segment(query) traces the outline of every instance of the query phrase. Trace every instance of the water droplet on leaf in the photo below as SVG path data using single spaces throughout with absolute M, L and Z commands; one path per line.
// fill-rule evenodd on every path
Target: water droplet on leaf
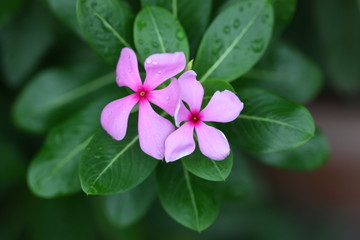
M 240 25 L 240 20 L 239 19 L 235 19 L 233 23 L 233 26 L 236 30 Z
M 176 37 L 178 40 L 182 40 L 186 37 L 185 36 L 182 30 L 180 29 L 178 29 L 176 33 Z
M 257 53 L 261 52 L 264 48 L 264 39 L 254 39 L 256 40 L 252 40 L 251 43 L 251 47 L 252 51 Z
M 230 28 L 227 24 L 223 29 L 223 31 L 225 34 L 229 34 L 230 32 Z

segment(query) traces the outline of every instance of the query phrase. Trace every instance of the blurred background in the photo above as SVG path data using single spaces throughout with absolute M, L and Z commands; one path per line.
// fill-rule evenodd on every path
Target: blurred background
M 320 239 L 353 240 L 360 239 L 360 54 L 360 3 L 355 0 L 299 0 L 293 19 L 284 32 L 281 39 L 296 47 L 319 67 L 324 77 L 324 84 L 319 95 L 311 102 L 306 105 L 313 115 L 316 123 L 329 139 L 331 152 L 327 162 L 323 167 L 309 172 L 287 171 L 267 166 L 235 150 L 237 161 L 243 171 L 234 177 L 239 183 L 239 188 L 223 202 L 220 214 L 213 226 L 199 234 L 180 226 L 167 216 L 157 200 L 151 209 L 141 221 L 127 228 L 116 227 L 104 217 L 99 206 L 100 197 L 89 197 L 81 193 L 71 196 L 48 200 L 35 197 L 26 186 L 26 170 L 29 163 L 40 147 L 44 139 L 45 135 L 35 135 L 21 131 L 13 123 L 11 117 L 12 107 L 17 96 L 36 73 L 48 67 L 87 59 L 88 47 L 76 33 L 60 22 L 45 1 L 32 1 L 18 0 L 13 2 L 12 11 L 3 11 L 0 3 L 0 141 L 0 239 L 169 239 L 249 239 L 253 240 L 284 239 Z M 214 4 L 214 14 L 223 1 L 217 0 Z M 129 2 L 137 8 L 139 4 L 135 1 Z M 80 50 L 85 54 L 79 55 Z

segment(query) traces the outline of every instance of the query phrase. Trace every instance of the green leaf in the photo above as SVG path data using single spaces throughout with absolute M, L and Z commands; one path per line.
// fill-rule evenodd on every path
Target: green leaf
M 245 76 L 234 82 L 234 89 L 254 87 L 261 87 L 273 91 L 294 101 L 304 103 L 311 101 L 319 92 L 323 84 L 323 77 L 318 66 L 297 49 L 285 43 L 277 43 L 274 47 L 260 62 L 257 66 L 248 72 Z
M 324 134 L 319 131 L 316 131 L 315 136 L 303 145 L 297 148 L 290 151 L 277 153 L 267 154 L 258 154 L 254 156 L 262 162 L 271 166 L 283 169 L 291 170 L 304 171 L 308 171 L 316 169 L 324 165 L 328 158 L 329 154 L 329 144 Z
M 135 19 L 134 28 L 134 35 L 135 45 L 141 60 L 145 60 L 145 58 L 151 54 L 158 53 L 169 53 L 178 51 L 183 52 L 188 58 L 189 52 L 189 47 L 185 32 L 179 22 L 167 11 L 161 8 L 152 6 L 148 6 L 141 10 Z
M 266 153 L 271 153 L 289 150 L 297 147 L 308 141 L 314 134 L 315 128 L 313 119 L 311 115 L 305 107 L 301 105 L 261 89 L 243 89 L 237 92 L 240 100 L 244 102 L 244 108 L 240 115 L 234 122 L 230 123 L 225 126 L 219 125 L 223 130 L 226 136 L 236 144 L 241 150 L 253 152 Z
M 220 91 L 227 90 L 231 91 L 235 93 L 235 91 L 234 89 L 229 82 L 226 81 L 221 79 L 208 79 L 203 83 L 202 83 L 205 93 L 204 91 L 204 96 L 202 105 L 203 107 L 207 105 L 213 95 L 216 91 Z
M 24 157 L 17 145 L 0 135 L 0 191 L 2 192 L 6 189 L 10 188 L 18 183 L 24 178 L 25 174 L 25 164 Z
M 272 4 L 274 9 L 274 20 L 275 24 L 274 29 L 275 35 L 277 35 L 284 30 L 292 18 L 296 9 L 297 0 L 272 0 Z
M 93 49 L 108 63 L 115 66 L 119 57 L 120 51 L 123 47 L 131 47 L 132 37 L 132 32 L 133 14 L 129 8 L 122 2 L 118 0 L 77 0 L 77 18 L 84 37 Z
M 56 0 L 47 0 L 48 3 L 51 9 L 58 18 L 62 21 L 76 33 L 80 36 L 81 36 L 80 28 L 77 20 L 76 13 L 76 4 L 77 0 L 60 0 L 62 1 Z
M 110 222 L 116 226 L 121 227 L 127 227 L 133 224 L 144 216 L 148 209 L 149 209 L 155 198 L 155 191 L 153 178 L 147 180 L 135 188 L 123 193 L 118 194 L 109 196 L 105 196 L 103 200 L 103 210 L 105 215 Z
M 7 25 L 1 33 L 2 64 L 5 76 L 5 79 L 10 86 L 17 87 L 29 76 L 39 63 L 42 58 L 53 43 L 55 39 L 55 32 L 54 19 L 42 5 L 34 2 L 34 3 L 28 5 L 28 9 L 24 9 L 24 13 L 19 15 L 11 24 Z
M 236 3 L 219 14 L 207 30 L 200 44 L 195 60 L 194 70 L 197 72 L 201 82 L 209 78 L 219 78 L 231 81 L 239 77 L 249 70 L 260 58 L 263 54 L 266 48 L 270 38 L 273 24 L 273 14 L 271 4 L 266 0 L 244 0 Z
M 33 193 L 41 197 L 49 198 L 71 194 L 80 190 L 80 182 L 78 176 L 78 166 L 81 155 L 95 133 L 100 126 L 100 114 L 101 110 L 109 101 L 109 97 L 101 99 L 90 104 L 81 111 L 60 125 L 51 130 L 42 148 L 32 161 L 28 170 L 28 184 Z M 127 94 L 124 89 L 123 95 Z
M 185 30 L 188 37 L 190 41 L 191 48 L 194 52 L 205 30 L 210 18 L 212 4 L 212 0 L 195 0 L 197 1 L 189 0 L 171 0 L 173 1 L 165 0 L 141 0 L 142 6 L 154 5 L 157 6 L 162 7 L 172 12 L 173 16 L 178 18 Z
M 13 117 L 16 124 L 20 127 L 28 131 L 39 133 L 44 132 L 56 123 L 68 117 L 72 113 L 76 111 L 94 98 L 98 98 L 103 95 L 102 91 L 108 90 L 105 87 L 115 83 L 115 77 L 113 73 L 88 81 L 103 72 L 96 66 L 86 63 L 69 67 L 47 69 L 35 76 L 32 80 L 23 90 L 20 94 L 15 103 L 13 111 Z
M 93 138 L 88 146 L 85 150 L 80 162 L 80 178 L 83 191 L 88 194 L 113 194 L 127 191 L 133 188 L 145 180 L 155 168 L 159 161 L 145 154 L 140 148 L 138 140 L 137 123 L 134 116 L 130 116 L 126 137 L 120 141 L 113 140 L 104 130 L 99 131 Z
M 4 26 L 19 9 L 23 4 L 24 4 L 25 0 L 2 0 L 0 11 L 0 29 Z
M 181 159 L 185 168 L 190 172 L 197 176 L 206 180 L 213 181 L 225 181 L 229 175 L 231 171 L 233 164 L 233 156 L 231 152 L 228 157 L 221 161 L 215 161 L 206 157 L 200 151 L 198 147 L 193 153 Z
M 359 66 L 360 58 L 360 27 L 359 29 L 360 17 L 359 10 L 356 5 L 355 1 L 348 2 L 333 0 L 320 0 L 315 2 L 314 9 L 317 31 L 320 41 L 319 45 L 321 52 L 320 56 L 324 62 L 325 68 L 327 72 L 329 83 L 335 91 L 346 96 L 358 96 L 360 92 L 360 70 Z
M 177 163 L 165 164 L 161 164 L 156 171 L 158 195 L 162 205 L 165 210 L 174 220 L 187 227 L 200 232 L 201 231 L 209 227 L 218 215 L 219 207 L 219 200 L 217 192 L 217 186 L 215 183 L 203 180 L 190 174 L 186 169 L 182 167 L 180 163 L 176 162 Z

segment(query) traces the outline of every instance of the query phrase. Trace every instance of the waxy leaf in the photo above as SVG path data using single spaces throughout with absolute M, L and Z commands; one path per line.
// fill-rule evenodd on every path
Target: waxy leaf
M 231 152 L 228 157 L 223 160 L 217 161 L 210 159 L 205 156 L 200 152 L 199 148 L 195 148 L 197 149 L 191 154 L 181 159 L 185 168 L 190 172 L 197 176 L 206 180 L 213 181 L 225 181 L 229 175 L 231 171 L 233 163 L 233 156 Z
M 77 16 L 79 24 L 85 38 L 92 48 L 108 63 L 115 66 L 120 54 L 120 50 L 124 47 L 131 47 L 132 39 L 132 31 L 133 15 L 130 9 L 122 2 L 118 0 L 77 0 Z
M 320 41 L 319 45 L 325 66 L 330 84 L 334 90 L 347 96 L 351 95 L 358 96 L 360 92 L 360 70 L 359 66 L 360 58 L 360 29 L 359 25 L 360 21 L 360 14 L 355 1 L 345 2 L 347 1 L 327 0 L 319 0 L 314 3 L 315 16 L 317 31 Z
M 141 0 L 142 6 L 154 5 L 165 8 L 171 12 L 175 18 L 178 18 L 185 30 L 189 40 L 190 40 L 191 50 L 195 51 L 200 40 L 205 30 L 210 18 L 212 4 L 212 0 L 195 0 L 197 1 L 189 0 L 175 0 L 171 1 L 167 0 Z
M 165 210 L 174 220 L 187 227 L 200 232 L 210 226 L 218 214 L 219 208 L 219 200 L 217 192 L 217 186 L 215 183 L 203 180 L 190 174 L 179 162 L 168 164 L 161 164 L 158 168 L 156 173 L 157 179 L 157 187 L 158 193 L 161 203 Z
M 116 226 L 121 227 L 127 227 L 142 218 L 150 207 L 153 202 L 155 198 L 156 191 L 155 190 L 155 183 L 152 177 L 143 183 L 127 192 L 109 196 L 105 196 L 103 200 L 103 211 L 105 215 L 110 222 Z
M 313 137 L 315 130 L 314 122 L 312 116 L 305 107 L 301 105 L 261 89 L 243 89 L 238 91 L 237 95 L 244 104 L 244 109 L 236 120 L 230 123 L 225 126 L 219 125 L 223 130 L 226 136 L 233 141 L 241 150 L 253 152 L 266 153 L 270 153 L 284 151 L 295 148 L 303 144 Z
M 260 62 L 256 67 L 251 70 L 243 77 L 233 83 L 235 89 L 250 87 L 261 87 L 273 91 L 294 101 L 304 103 L 311 101 L 320 90 L 323 83 L 323 77 L 317 65 L 295 48 L 285 43 L 277 43 Z
M 295 149 L 285 152 L 276 153 L 268 154 L 258 154 L 254 156 L 262 162 L 271 166 L 283 169 L 292 170 L 304 171 L 308 171 L 316 169 L 324 165 L 329 155 L 329 144 L 325 136 L 320 131 L 316 131 L 315 136 L 303 145 Z
M 56 0 L 47 0 L 48 4 L 57 17 L 73 30 L 74 32 L 80 36 L 81 36 L 80 28 L 77 20 L 76 11 L 76 4 L 77 0 L 60 0 L 62 1 Z
M 40 4 L 35 2 L 28 5 L 23 14 L 21 14 L 13 21 L 3 29 L 0 36 L 1 42 L 1 54 L 3 69 L 8 85 L 14 87 L 18 87 L 34 70 L 55 40 L 55 32 L 54 17 Z M 3 6 L 3 2 L 1 2 L 1 9 Z
M 232 5 L 219 14 L 209 27 L 206 32 L 200 44 L 195 60 L 194 70 L 197 72 L 201 82 L 209 78 L 220 78 L 229 81 L 231 81 L 239 77 L 249 70 L 260 58 L 263 54 L 269 42 L 273 25 L 273 13 L 271 4 L 266 0 L 244 0 Z
M 15 123 L 20 127 L 26 130 L 38 133 L 44 132 L 56 123 L 66 118 L 71 114 L 86 104 L 90 100 L 103 96 L 99 90 L 105 91 L 107 86 L 115 83 L 115 74 L 112 73 L 99 78 L 93 79 L 103 71 L 86 63 L 82 65 L 77 65 L 67 68 L 55 68 L 42 71 L 23 89 L 14 106 L 13 115 Z
M 81 190 L 78 174 L 78 166 L 81 154 L 84 150 L 97 130 L 100 126 L 100 114 L 101 110 L 110 99 L 106 98 L 93 102 L 68 120 L 51 130 L 44 145 L 40 151 L 32 161 L 28 170 L 28 184 L 33 193 L 41 197 L 49 198 L 59 196 L 67 195 Z
M 140 148 L 138 140 L 137 121 L 135 116 L 130 116 L 126 137 L 122 141 L 117 141 L 113 139 L 102 129 L 95 135 L 85 150 L 80 162 L 80 178 L 83 191 L 88 194 L 113 194 L 127 191 L 133 188 L 145 180 L 155 168 L 159 161 L 145 154 Z
M 189 47 L 185 32 L 179 22 L 166 10 L 162 8 L 152 6 L 148 6 L 141 10 L 135 19 L 134 30 L 134 35 L 135 45 L 141 60 L 145 60 L 145 58 L 154 53 L 161 53 L 184 52 L 188 58 L 189 52 Z

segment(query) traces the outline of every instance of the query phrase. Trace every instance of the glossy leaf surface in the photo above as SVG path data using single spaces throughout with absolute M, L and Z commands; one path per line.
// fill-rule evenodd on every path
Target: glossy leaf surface
M 88 194 L 113 194 L 127 191 L 133 188 L 145 180 L 155 168 L 159 161 L 145 154 L 140 148 L 138 139 L 137 122 L 135 116 L 131 116 L 129 120 L 129 124 L 125 138 L 121 141 L 117 141 L 113 139 L 102 129 L 95 135 L 85 150 L 80 163 L 80 178 L 83 191 Z
M 264 88 L 275 92 L 294 101 L 304 103 L 308 102 L 314 98 L 321 89 L 323 82 L 323 76 L 318 66 L 306 56 L 297 49 L 286 43 L 278 43 L 272 48 L 266 56 L 261 60 L 259 64 L 240 79 L 234 82 L 234 86 L 236 89 L 254 87 Z
M 161 203 L 165 210 L 174 220 L 187 227 L 200 232 L 210 226 L 218 214 L 219 208 L 219 199 L 217 193 L 217 186 L 215 183 L 203 180 L 191 174 L 178 162 L 164 165 L 163 163 L 157 170 L 157 185 L 158 193 Z
M 222 127 L 226 136 L 234 141 L 234 142 L 240 149 L 245 151 L 267 153 L 285 151 L 298 147 L 308 141 L 314 134 L 315 128 L 313 118 L 306 108 L 301 105 L 264 90 L 256 89 L 245 89 L 238 91 L 237 95 L 244 103 L 244 109 L 236 120 Z
M 161 53 L 184 52 L 187 57 L 189 54 L 189 47 L 185 32 L 179 22 L 175 19 L 171 13 L 164 9 L 159 7 L 147 6 L 136 16 L 134 27 L 134 39 L 136 48 L 142 61 L 151 54 L 157 53 Z
M 316 131 L 315 136 L 303 145 L 297 148 L 290 151 L 270 154 L 263 154 L 255 155 L 260 161 L 271 166 L 283 169 L 292 170 L 304 171 L 308 171 L 316 169 L 324 165 L 329 155 L 329 144 L 324 134 L 319 131 Z
M 121 1 L 115 0 L 77 0 L 77 17 L 80 27 L 85 38 L 92 48 L 108 63 L 113 66 L 115 66 L 119 58 L 120 52 L 123 47 L 131 47 L 132 39 L 132 34 L 133 14 L 129 8 Z
M 200 81 L 204 81 L 208 78 L 220 78 L 229 81 L 231 81 L 239 77 L 249 70 L 260 58 L 264 52 L 270 39 L 273 25 L 273 12 L 271 4 L 266 0 L 246 0 L 244 1 L 239 1 L 222 11 L 211 24 L 204 35 L 195 59 L 194 69 L 198 74 Z

